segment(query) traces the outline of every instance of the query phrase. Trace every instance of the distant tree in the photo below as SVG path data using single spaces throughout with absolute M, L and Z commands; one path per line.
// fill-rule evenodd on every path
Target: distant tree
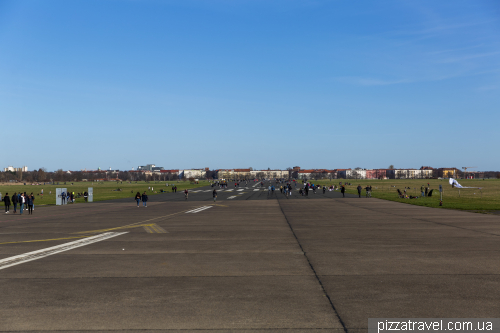
M 38 173 L 38 181 L 42 182 L 46 180 L 46 169 L 44 168 L 39 168 Z
M 389 169 L 394 169 L 395 168 L 394 165 L 391 164 L 388 168 Z

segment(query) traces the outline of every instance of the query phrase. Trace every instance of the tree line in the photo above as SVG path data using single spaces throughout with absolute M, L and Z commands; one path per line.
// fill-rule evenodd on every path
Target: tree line
M 85 171 L 65 172 L 61 169 L 53 172 L 49 172 L 45 168 L 41 168 L 38 170 L 24 172 L 20 171 L 14 172 L 8 171 L 0 172 L 0 182 L 28 182 L 26 183 L 39 182 L 66 181 L 89 181 L 119 179 L 123 181 L 167 181 L 178 180 L 178 173 L 171 173 L 167 172 L 159 174 L 146 175 L 145 173 L 139 172 L 119 171 L 115 172 L 105 171 L 89 172 Z

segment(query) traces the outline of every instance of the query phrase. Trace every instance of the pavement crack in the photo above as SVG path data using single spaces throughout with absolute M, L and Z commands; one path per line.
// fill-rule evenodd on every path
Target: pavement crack
M 324 294 L 327 298 L 338 320 L 341 324 L 345 333 L 349 331 L 348 330 L 344 322 L 340 316 L 331 298 L 327 292 L 320 278 L 310 260 L 308 256 L 296 234 L 283 209 L 279 198 L 277 198 L 278 204 L 281 211 L 292 233 L 296 240 L 308 263 Z

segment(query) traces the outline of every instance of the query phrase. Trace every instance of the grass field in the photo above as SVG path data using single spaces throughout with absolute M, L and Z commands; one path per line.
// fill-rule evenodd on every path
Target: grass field
M 310 180 L 311 183 L 322 185 L 339 185 L 340 181 L 352 183 L 346 186 L 346 193 L 357 194 L 356 186 L 361 185 L 363 188 L 362 195 L 365 195 L 364 187 L 368 185 L 372 185 L 372 197 L 411 204 L 438 208 L 440 200 L 439 185 L 443 186 L 443 208 L 478 211 L 500 211 L 500 180 L 496 179 L 483 180 L 481 179 L 466 179 L 458 180 L 462 186 L 471 187 L 480 187 L 483 189 L 462 189 L 452 188 L 447 179 L 440 180 L 436 179 L 421 179 L 417 180 L 413 179 L 405 180 L 394 179 L 384 180 L 359 180 L 350 179 L 346 180 L 320 180 L 316 181 Z M 420 190 L 422 185 L 427 186 L 429 182 L 430 189 L 434 189 L 432 197 L 421 197 Z M 402 199 L 398 197 L 397 188 L 403 192 L 405 187 L 410 188 L 407 192 L 407 195 L 418 196 L 418 199 Z
M 126 198 L 130 197 L 132 202 L 135 195 L 138 191 L 142 194 L 145 190 L 149 196 L 160 193 L 161 189 L 171 193 L 171 186 L 165 186 L 167 182 L 124 182 L 65 182 L 59 182 L 59 185 L 43 185 L 32 185 L 0 184 L 0 191 L 3 197 L 8 192 L 10 197 L 15 192 L 20 192 L 33 193 L 35 196 L 35 206 L 40 205 L 55 205 L 56 201 L 56 188 L 67 188 L 67 190 L 76 194 L 85 192 L 89 187 L 93 187 L 93 197 L 94 201 L 101 201 L 120 198 Z M 208 181 L 201 181 L 200 179 L 199 184 L 192 184 L 188 181 L 178 181 L 176 182 L 168 181 L 168 185 L 173 184 L 177 186 L 177 191 L 180 192 L 187 188 L 189 189 L 209 185 Z M 84 202 L 84 197 L 76 198 L 76 202 Z M 45 191 L 43 197 L 40 195 L 42 188 Z M 154 191 L 148 190 L 148 187 L 153 187 Z M 121 188 L 121 192 L 116 190 Z M 0 206 L 4 206 L 1 201 Z

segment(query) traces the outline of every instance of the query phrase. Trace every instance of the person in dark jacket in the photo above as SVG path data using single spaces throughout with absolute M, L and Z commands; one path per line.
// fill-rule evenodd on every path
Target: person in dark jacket
M 28 208 L 28 214 L 32 214 L 33 213 L 33 209 L 34 197 L 30 195 L 26 195 L 26 201 Z
M 9 195 L 8 197 L 8 193 L 7 192 L 3 199 L 5 207 L 5 213 L 7 214 L 9 213 L 11 201 Z
M 357 189 L 359 197 L 360 199 L 361 195 L 362 187 L 359 185 L 358 185 Z
M 143 206 L 146 207 L 147 207 L 147 206 L 148 197 L 145 190 L 144 193 L 142 195 Z
M 135 198 L 135 199 L 137 203 L 137 207 L 139 208 L 139 206 L 141 198 L 140 192 L 137 192 Z
M 342 186 L 341 188 L 341 192 L 343 195 L 344 198 L 345 196 L 345 186 Z
M 12 203 L 14 207 L 14 213 L 16 213 L 17 209 L 18 200 L 18 196 L 17 193 L 14 193 L 14 195 L 12 195 Z
M 213 197 L 214 203 L 216 201 L 217 197 L 217 192 L 215 188 L 213 191 Z

